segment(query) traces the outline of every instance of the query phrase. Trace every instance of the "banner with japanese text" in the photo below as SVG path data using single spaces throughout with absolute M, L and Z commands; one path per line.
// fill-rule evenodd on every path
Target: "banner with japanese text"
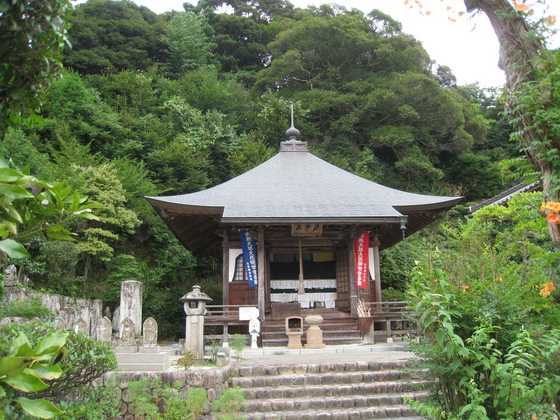
M 257 244 L 255 240 L 251 238 L 248 230 L 240 230 L 240 236 L 243 253 L 244 264 L 249 286 L 256 287 L 258 283 L 257 256 Z
M 358 288 L 364 288 L 368 286 L 369 271 L 368 267 L 369 253 L 369 232 L 362 232 L 361 236 L 355 240 L 355 256 L 356 278 L 356 283 Z

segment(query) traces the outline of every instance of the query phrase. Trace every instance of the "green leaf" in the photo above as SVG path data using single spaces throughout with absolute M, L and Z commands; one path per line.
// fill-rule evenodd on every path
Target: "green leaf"
M 17 338 L 13 340 L 10 346 L 8 353 L 9 356 L 32 357 L 35 355 L 28 338 L 24 333 L 20 333 Z
M 31 369 L 27 369 L 27 371 L 19 374 L 14 377 L 6 377 L 1 380 L 14 388 L 26 392 L 34 392 L 41 391 L 49 386 L 45 383 L 33 373 Z
M 80 202 L 80 197 L 77 191 L 74 191 L 72 205 L 71 203 L 70 211 L 73 213 L 77 212 L 79 208 Z
M 37 344 L 35 348 L 35 354 L 38 356 L 48 354 L 56 355 L 60 351 L 61 347 L 65 345 L 69 332 L 65 331 L 56 331 L 58 332 L 51 333 L 43 337 Z
M 49 380 L 56 379 L 60 377 L 62 373 L 62 369 L 58 365 L 54 365 L 52 366 L 40 367 L 34 368 L 35 372 L 39 375 L 39 377 L 45 380 Z
M 23 397 L 18 397 L 13 400 L 20 405 L 23 410 L 32 415 L 40 418 L 49 419 L 64 413 L 57 408 L 51 403 L 43 399 L 37 399 L 33 400 Z
M 4 196 L 8 197 L 13 200 L 14 199 L 25 199 L 34 198 L 33 194 L 28 190 L 18 185 L 0 185 L 0 194 Z
M 9 163 L 4 159 L 2 159 L 2 163 L 0 165 L 0 182 L 3 183 L 11 183 L 16 181 L 22 178 L 22 174 L 13 169 L 8 167 Z
M 31 258 L 31 256 L 24 247 L 13 239 L 6 239 L 0 241 L 0 251 L 6 253 L 9 257 L 14 259 Z
M 47 237 L 52 240 L 60 240 L 71 241 L 75 241 L 75 238 L 74 238 L 67 233 L 61 232 L 54 232 L 50 230 L 47 230 L 46 233 Z
M 25 368 L 27 366 L 31 363 L 33 359 L 24 357 L 8 356 L 0 359 L 0 376 L 15 376 L 22 372 Z
M 437 330 L 436 335 L 436 340 L 439 346 L 443 347 L 444 341 L 446 338 L 446 331 L 442 328 L 441 328 Z

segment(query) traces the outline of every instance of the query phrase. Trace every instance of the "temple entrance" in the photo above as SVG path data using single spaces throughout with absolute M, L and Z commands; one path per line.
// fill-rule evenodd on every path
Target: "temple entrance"
M 301 309 L 337 309 L 337 290 L 338 292 L 336 254 L 335 249 L 327 249 L 318 251 L 305 250 L 301 252 L 295 251 L 271 252 L 270 257 L 270 303 L 299 303 Z

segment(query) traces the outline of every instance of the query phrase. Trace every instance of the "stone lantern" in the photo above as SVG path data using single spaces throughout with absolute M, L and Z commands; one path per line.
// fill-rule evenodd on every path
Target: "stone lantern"
M 185 350 L 196 354 L 200 360 L 204 354 L 204 338 L 203 334 L 204 322 L 204 316 L 206 312 L 206 303 L 213 300 L 209 296 L 202 292 L 199 285 L 194 285 L 192 291 L 180 298 L 180 301 L 184 303 L 184 309 L 186 316 L 186 325 Z

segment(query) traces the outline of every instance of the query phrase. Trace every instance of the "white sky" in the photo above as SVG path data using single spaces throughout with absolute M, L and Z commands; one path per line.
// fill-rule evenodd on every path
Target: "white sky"
M 505 75 L 498 67 L 498 41 L 486 16 L 482 14 L 470 18 L 465 15 L 455 23 L 448 20 L 448 15 L 442 6 L 448 3 L 441 3 L 431 16 L 422 16 L 417 9 L 409 9 L 402 0 L 289 0 L 297 7 L 304 8 L 311 4 L 316 6 L 326 3 L 336 3 L 349 9 L 356 8 L 367 14 L 377 8 L 403 24 L 403 32 L 412 35 L 423 44 L 432 59 L 441 65 L 445 65 L 451 68 L 460 85 L 479 82 L 482 87 L 502 86 L 505 82 Z M 133 0 L 136 4 L 145 6 L 158 14 L 173 10 L 183 11 L 184 0 Z M 549 14 L 555 15 L 560 23 L 560 0 L 549 0 Z M 560 47 L 560 38 L 558 35 L 549 47 Z M 437 7 L 437 3 L 432 0 L 423 0 L 426 6 L 433 4 Z M 456 0 L 457 8 L 464 2 Z M 197 0 L 193 0 L 188 2 L 195 5 Z M 77 3 L 82 3 L 86 0 L 78 0 Z

